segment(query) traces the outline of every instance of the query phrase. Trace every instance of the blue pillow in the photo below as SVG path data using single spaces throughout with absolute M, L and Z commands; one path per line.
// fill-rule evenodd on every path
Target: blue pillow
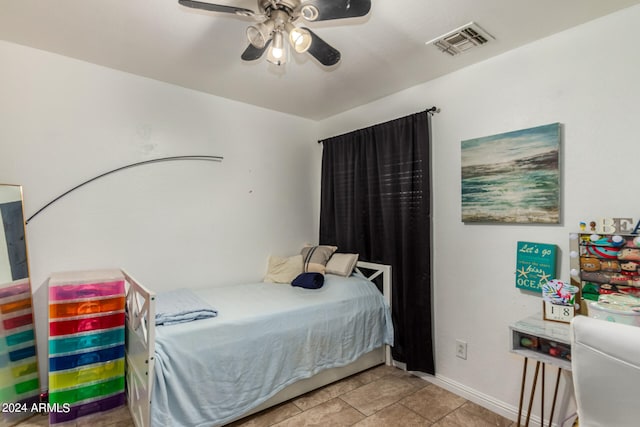
M 308 289 L 317 289 L 322 287 L 324 282 L 324 275 L 320 273 L 314 272 L 309 272 L 307 273 L 303 273 L 299 275 L 292 281 L 291 285 L 300 287 Z

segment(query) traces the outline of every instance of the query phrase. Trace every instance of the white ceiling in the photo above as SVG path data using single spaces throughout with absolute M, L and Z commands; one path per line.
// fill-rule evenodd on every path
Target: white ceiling
M 325 118 L 429 80 L 517 47 L 640 2 L 635 0 L 373 0 L 370 13 L 365 17 L 305 24 L 343 54 L 340 64 L 329 68 L 324 67 L 307 54 L 298 54 L 285 66 L 277 67 L 263 60 L 243 62 L 239 57 L 246 47 L 245 29 L 252 22 L 233 15 L 202 12 L 180 6 L 175 0 L 1 0 L 0 5 L 0 39 L 36 48 L 235 100 L 316 120 Z M 497 39 L 491 43 L 455 57 L 444 54 L 426 42 L 473 20 Z M 256 9 L 256 0 L 206 0 L 214 3 Z

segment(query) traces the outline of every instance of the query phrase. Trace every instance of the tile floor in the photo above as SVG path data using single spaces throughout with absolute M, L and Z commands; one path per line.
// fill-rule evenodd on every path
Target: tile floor
M 398 369 L 385 366 L 380 366 L 355 375 L 272 408 L 232 423 L 229 427 L 300 427 L 304 426 L 333 427 L 347 426 L 366 427 L 420 426 L 431 427 L 514 427 L 515 423 L 426 381 Z M 96 417 L 89 417 L 75 425 L 98 427 L 133 427 L 126 406 Z M 19 427 L 47 427 L 47 416 L 36 416 L 19 424 Z
M 73 427 L 79 426 L 86 427 L 134 427 L 134 425 L 129 412 L 128 407 L 124 406 L 104 413 L 96 414 L 84 417 L 75 422 L 72 422 L 60 424 L 55 424 L 56 426 Z M 18 424 L 16 427 L 48 427 L 49 425 L 47 415 L 36 415 Z

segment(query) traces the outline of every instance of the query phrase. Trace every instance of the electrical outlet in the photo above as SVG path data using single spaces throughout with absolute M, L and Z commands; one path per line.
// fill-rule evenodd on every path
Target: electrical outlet
M 464 341 L 458 339 L 457 341 L 456 339 L 456 356 L 459 358 L 466 360 L 467 358 L 467 343 Z

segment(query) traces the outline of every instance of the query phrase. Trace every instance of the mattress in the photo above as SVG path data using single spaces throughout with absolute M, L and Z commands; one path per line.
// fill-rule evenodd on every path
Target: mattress
M 272 283 L 256 283 L 193 290 L 196 294 L 218 311 L 218 317 L 156 328 L 155 366 L 151 410 L 152 426 L 204 426 L 221 425 L 235 419 L 259 405 L 290 384 L 330 368 L 344 366 L 384 344 L 393 345 L 393 330 L 389 309 L 380 292 L 373 283 L 358 275 L 347 278 L 327 274 L 323 288 L 312 290 Z

